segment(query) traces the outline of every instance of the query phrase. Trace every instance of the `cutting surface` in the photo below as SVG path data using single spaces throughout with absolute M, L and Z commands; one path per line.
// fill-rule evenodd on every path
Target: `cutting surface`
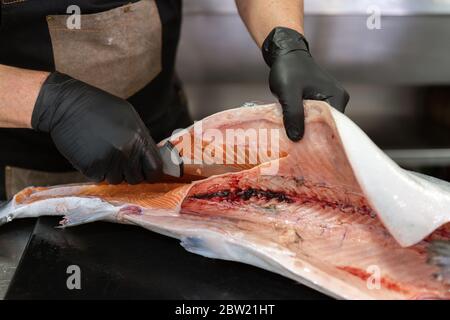
M 10 284 L 10 282 L 15 272 L 28 241 L 32 233 L 36 220 L 37 219 L 22 219 L 20 220 L 16 220 L 6 225 L 0 226 L 0 300 L 3 299 Z
M 79 298 L 92 299 L 327 299 L 325 295 L 281 276 L 255 267 L 238 263 L 206 258 L 187 252 L 179 245 L 179 241 L 153 233 L 139 227 L 104 223 L 95 223 L 67 229 L 55 229 L 59 218 L 44 217 L 39 219 L 7 293 L 6 299 L 75 299 Z M 79 266 L 81 273 L 81 290 L 68 290 L 66 283 L 68 277 L 67 268 L 72 265 Z

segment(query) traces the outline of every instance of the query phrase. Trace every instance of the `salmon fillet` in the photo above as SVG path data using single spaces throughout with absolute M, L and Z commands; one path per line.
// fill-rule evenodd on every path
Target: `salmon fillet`
M 0 219 L 6 220 L 44 215 L 64 215 L 61 226 L 69 226 L 101 220 L 137 225 L 179 239 L 188 251 L 208 257 L 244 262 L 281 274 L 336 298 L 355 299 L 450 299 L 450 285 L 440 277 L 443 268 L 430 262 L 427 250 L 433 241 L 449 241 L 450 186 L 443 181 L 407 172 L 394 164 L 347 118 L 322 102 L 307 101 L 305 105 L 306 117 L 305 137 L 298 143 L 291 142 L 284 134 L 280 107 L 276 104 L 228 110 L 209 117 L 161 142 L 169 141 L 178 149 L 185 163 L 185 177 L 177 182 L 134 185 L 90 184 L 28 188 L 19 193 L 0 213 Z M 225 137 L 231 128 L 239 133 L 233 143 L 217 137 Z

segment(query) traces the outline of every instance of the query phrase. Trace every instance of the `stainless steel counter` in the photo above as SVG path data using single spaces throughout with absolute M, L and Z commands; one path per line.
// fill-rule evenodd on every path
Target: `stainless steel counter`
M 305 15 L 305 33 L 310 45 L 313 56 L 321 65 L 341 81 L 370 84 L 422 86 L 423 85 L 444 85 L 450 83 L 450 40 L 450 16 L 443 14 L 422 15 L 406 14 L 401 16 L 387 15 L 382 11 L 380 29 L 368 29 L 367 22 L 369 15 L 365 13 L 348 15 Z M 247 83 L 264 82 L 267 76 L 267 69 L 261 56 L 261 52 L 254 43 L 237 13 L 219 14 L 214 11 L 193 11 L 187 10 L 184 19 L 177 66 L 181 77 L 186 83 L 218 83 L 222 82 Z
M 396 15 L 396 16 L 429 14 L 433 15 L 450 14 L 450 0 L 357 0 L 305 0 L 305 14 L 328 15 L 338 15 L 361 14 L 367 14 L 367 9 L 375 6 L 379 8 L 383 15 Z M 228 14 L 236 12 L 236 8 L 233 0 L 190 0 L 184 2 L 185 12 L 190 13 L 205 13 Z

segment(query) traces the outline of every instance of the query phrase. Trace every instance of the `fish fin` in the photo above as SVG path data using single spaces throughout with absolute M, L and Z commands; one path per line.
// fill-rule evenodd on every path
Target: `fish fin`
M 116 211 L 106 210 L 100 210 L 96 211 L 89 211 L 91 212 L 83 211 L 79 212 L 75 211 L 69 213 L 65 215 L 59 223 L 61 224 L 56 228 L 61 228 L 77 226 L 83 224 L 89 223 L 102 220 L 107 220 L 111 217 L 116 215 Z
M 222 258 L 209 248 L 208 243 L 208 242 L 203 239 L 199 237 L 188 236 L 190 237 L 186 237 L 182 238 L 180 243 L 183 248 L 189 252 L 210 258 Z
M 102 220 L 105 221 L 117 221 L 117 216 L 121 209 L 121 207 L 115 205 L 98 199 L 88 198 L 73 198 L 72 203 L 66 203 L 62 212 L 64 216 L 60 223 L 60 228 L 75 226 Z
M 201 237 L 193 236 L 188 236 L 181 238 L 181 245 L 189 252 L 209 258 L 219 259 L 244 263 L 255 266 L 284 275 L 289 276 L 290 273 L 282 265 L 268 261 L 268 255 L 262 251 L 255 248 L 250 247 L 242 241 L 232 242 L 226 235 L 211 234 L 207 235 L 203 234 Z
M 440 271 L 436 275 L 437 279 L 450 286 L 450 241 L 436 240 L 431 243 L 428 247 L 428 263 L 432 264 L 438 267 Z

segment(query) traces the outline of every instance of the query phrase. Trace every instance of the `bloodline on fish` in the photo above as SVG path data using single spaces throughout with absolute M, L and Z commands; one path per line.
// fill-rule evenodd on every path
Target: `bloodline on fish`
M 299 194 L 288 194 L 284 192 L 258 189 L 252 188 L 247 188 L 243 189 L 239 188 L 235 188 L 231 189 L 227 189 L 213 192 L 195 194 L 190 196 L 189 199 L 194 199 L 216 201 L 220 202 L 224 201 L 236 203 L 237 202 L 244 202 L 254 198 L 267 201 L 276 200 L 281 203 L 295 203 L 303 205 L 306 204 L 318 204 L 323 208 L 328 208 L 337 209 L 345 213 L 357 213 L 370 215 L 371 218 L 375 218 L 373 211 L 370 207 L 365 205 L 357 206 L 352 204 L 344 203 L 322 199 L 316 196 L 312 197 Z

